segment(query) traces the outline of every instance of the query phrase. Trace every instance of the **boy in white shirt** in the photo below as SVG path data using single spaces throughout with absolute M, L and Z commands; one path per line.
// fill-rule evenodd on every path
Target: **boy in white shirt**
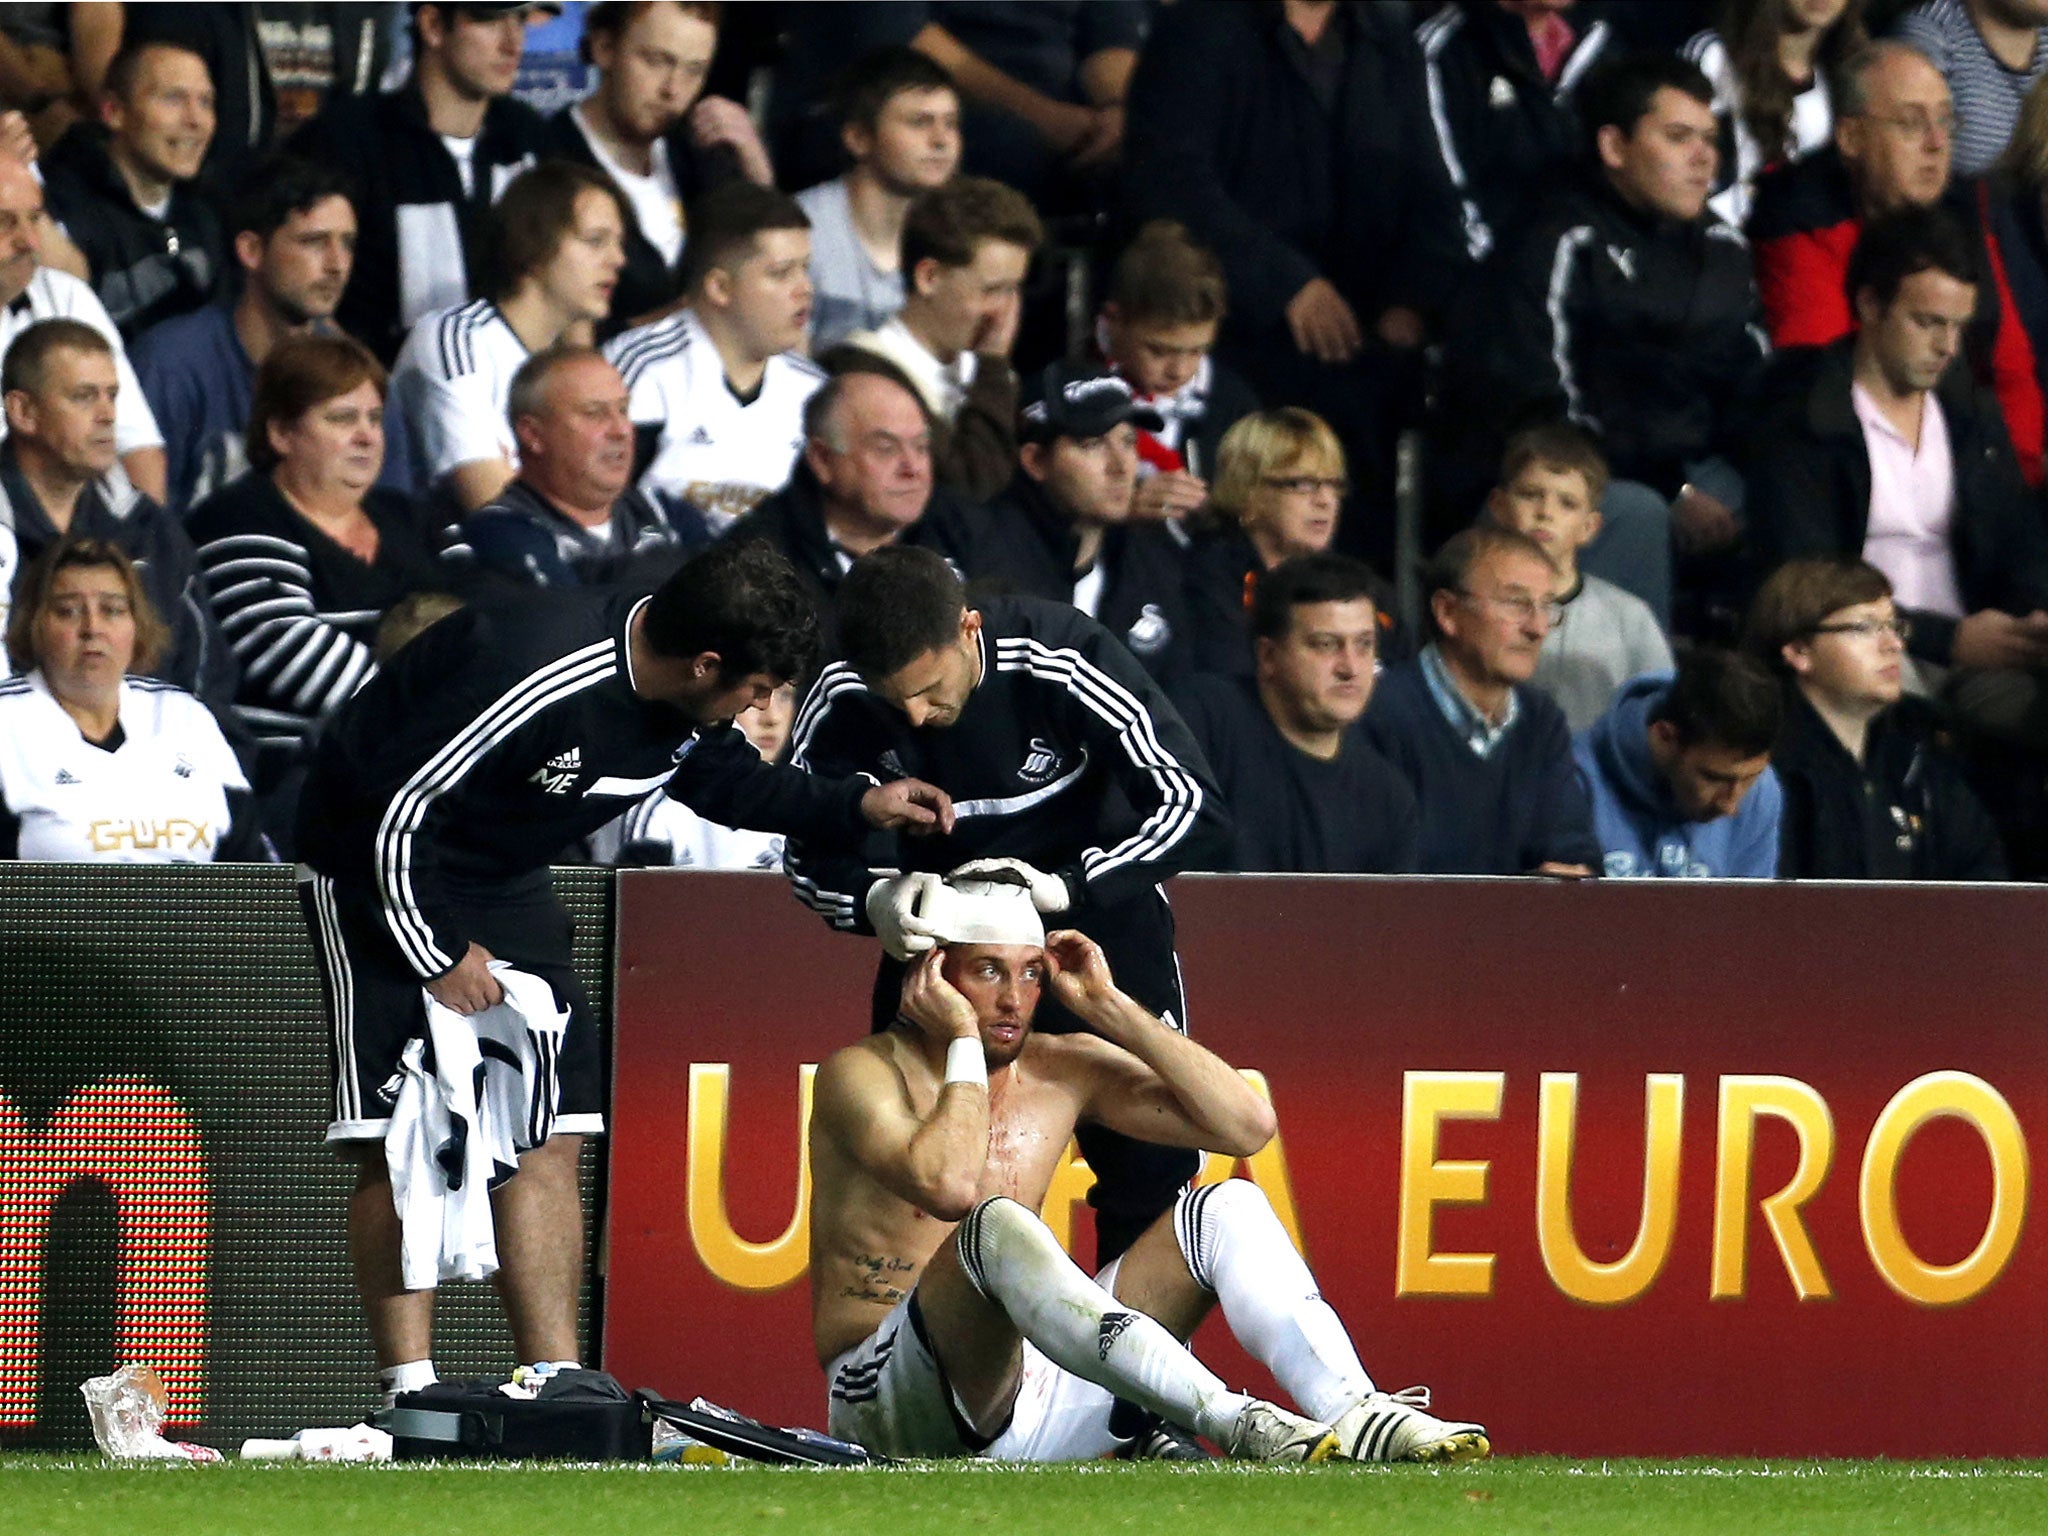
M 493 210 L 484 297 L 424 317 L 410 334 L 392 370 L 389 406 L 411 429 L 413 489 L 419 494 L 440 493 L 466 514 L 494 501 L 516 476 L 518 453 L 507 412 L 512 377 L 532 355 L 583 333 L 606 314 L 624 259 L 624 213 L 618 192 L 599 171 L 561 161 L 549 161 L 518 176 Z
M 631 419 L 654 444 L 641 487 L 694 504 L 716 535 L 786 483 L 803 444 L 802 407 L 826 376 L 800 352 L 808 331 L 812 298 L 809 221 L 793 198 L 748 182 L 730 182 L 705 195 L 691 208 L 683 268 L 685 307 L 656 323 L 626 331 L 603 349 L 629 385 Z

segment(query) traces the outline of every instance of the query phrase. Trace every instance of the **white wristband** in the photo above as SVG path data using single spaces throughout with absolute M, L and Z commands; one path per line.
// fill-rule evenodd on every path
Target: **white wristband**
M 974 1084 L 986 1089 L 988 1080 L 984 1048 L 979 1038 L 956 1038 L 948 1046 L 944 1082 Z

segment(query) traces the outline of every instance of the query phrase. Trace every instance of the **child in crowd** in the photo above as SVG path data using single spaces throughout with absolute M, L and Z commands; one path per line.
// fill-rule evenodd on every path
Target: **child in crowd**
M 1180 519 L 1202 506 L 1223 433 L 1260 404 L 1247 385 L 1211 355 L 1227 305 L 1226 281 L 1216 256 L 1191 240 L 1182 225 L 1164 220 L 1146 224 L 1116 263 L 1097 329 L 1097 343 L 1108 366 L 1130 384 L 1140 404 L 1164 419 L 1160 430 L 1139 432 L 1140 479 L 1132 514 L 1147 519 Z
M 1599 534 L 1602 520 L 1598 509 L 1608 478 L 1605 460 L 1589 434 L 1562 420 L 1525 430 L 1509 440 L 1500 480 L 1487 498 L 1486 511 L 1497 525 L 1527 535 L 1543 548 L 1556 571 L 1553 591 L 1563 610 L 1547 636 L 1533 682 L 1560 705 L 1574 734 L 1603 715 L 1619 685 L 1642 672 L 1669 669 L 1675 664 L 1669 643 L 1648 604 L 1614 584 L 1579 570 L 1577 554 Z

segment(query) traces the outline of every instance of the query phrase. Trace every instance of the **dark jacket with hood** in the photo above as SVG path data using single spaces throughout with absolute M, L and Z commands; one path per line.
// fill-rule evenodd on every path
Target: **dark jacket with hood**
M 1324 276 L 1367 319 L 1396 304 L 1434 313 L 1451 298 L 1468 265 L 1456 198 L 1432 139 L 1419 56 L 1401 10 L 1344 2 L 1331 19 L 1343 48 L 1329 105 L 1321 100 L 1302 46 L 1276 0 L 1255 3 L 1187 4 L 1161 8 L 1130 84 L 1125 155 L 1128 209 L 1133 219 L 1175 218 L 1218 255 L 1227 276 L 1232 305 L 1226 333 L 1286 345 L 1285 306 L 1310 279 Z
M 506 96 L 489 102 L 475 146 L 473 184 L 466 191 L 456 162 L 433 127 L 415 82 L 375 96 L 335 98 L 291 139 L 292 151 L 346 172 L 354 179 L 359 230 L 353 273 L 334 319 L 389 365 L 406 337 L 408 313 L 416 321 L 428 310 L 474 297 L 479 276 L 477 245 L 486 213 L 513 177 L 546 152 L 542 118 L 525 104 Z
M 1544 77 L 1524 18 L 1489 0 L 1453 0 L 1417 27 L 1436 150 L 1459 197 L 1468 251 L 1479 260 L 1516 229 L 1583 152 L 1583 137 L 1573 99 L 1577 86 L 1616 45 L 1613 23 L 1576 7 L 1566 17 L 1577 26 L 1577 35 L 1555 83 Z

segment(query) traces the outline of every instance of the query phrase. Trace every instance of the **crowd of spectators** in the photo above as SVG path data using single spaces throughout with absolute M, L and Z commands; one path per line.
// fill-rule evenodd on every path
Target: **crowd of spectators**
M 652 589 L 700 544 L 758 539 L 789 557 L 831 624 L 832 598 L 861 557 L 898 543 L 942 554 L 978 593 L 1068 604 L 1102 626 L 1179 705 L 1236 823 L 1228 864 L 1251 871 L 1969 879 L 2048 874 L 2048 0 L 995 0 L 730 6 L 657 3 L 10 6 L 0 24 L 0 597 L 14 679 L 0 685 L 0 849 L 21 857 L 284 858 L 309 745 L 405 629 L 452 609 L 569 585 Z M 778 844 L 698 823 L 656 797 L 577 855 L 605 862 L 775 868 Z M 764 755 L 783 752 L 798 699 L 780 696 L 742 722 Z M 1405 612 L 1396 568 L 1398 506 L 1421 528 Z M 544 61 L 527 44 L 542 24 L 575 40 Z

